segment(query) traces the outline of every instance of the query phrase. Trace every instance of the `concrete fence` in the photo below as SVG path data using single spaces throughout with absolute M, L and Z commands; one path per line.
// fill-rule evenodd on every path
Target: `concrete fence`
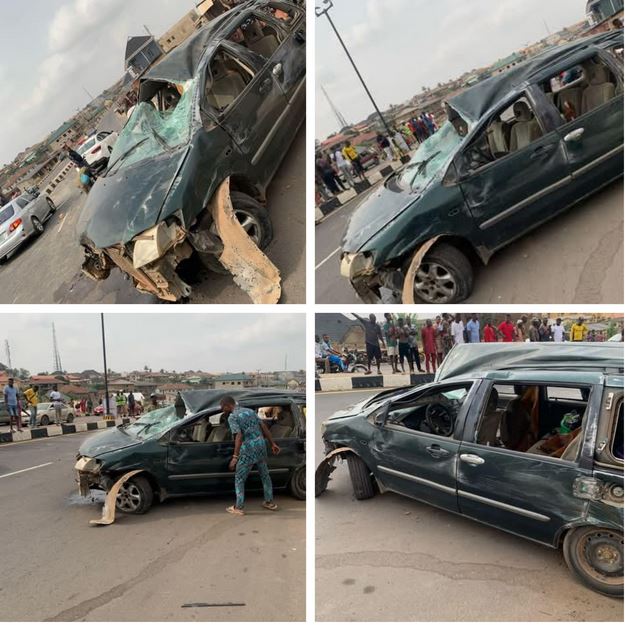
M 379 388 L 395 388 L 421 385 L 434 380 L 434 374 L 396 374 L 349 376 L 338 373 L 321 376 L 315 380 L 315 391 L 346 391 L 358 389 Z
M 60 170 L 52 174 L 47 182 L 45 182 L 45 187 L 42 192 L 45 194 L 50 195 L 54 190 L 67 176 L 72 170 L 76 166 L 70 161 L 69 161 L 63 165 Z M 43 182 L 40 189 L 44 186 Z
M 6 432 L 0 433 L 0 444 L 5 443 L 19 442 L 68 434 L 73 434 L 78 432 L 93 431 L 106 429 L 117 425 L 129 423 L 131 419 L 125 418 L 113 420 L 105 420 L 89 422 L 69 423 L 64 423 L 60 425 L 55 425 L 43 426 L 30 429 L 25 429 L 21 432 Z

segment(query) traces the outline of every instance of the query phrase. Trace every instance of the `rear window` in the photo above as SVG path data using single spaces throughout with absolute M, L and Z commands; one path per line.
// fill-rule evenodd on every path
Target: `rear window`
M 94 146 L 96 142 L 96 138 L 92 138 L 80 147 L 79 151 L 78 151 L 80 155 L 83 155 Z
M 0 210 L 0 224 L 2 224 L 6 222 L 14 216 L 15 212 L 12 204 L 9 204 L 4 208 Z
M 547 389 L 547 396 L 549 400 L 568 400 L 585 401 L 582 393 L 582 389 L 578 388 L 562 387 L 555 387 L 549 386 Z

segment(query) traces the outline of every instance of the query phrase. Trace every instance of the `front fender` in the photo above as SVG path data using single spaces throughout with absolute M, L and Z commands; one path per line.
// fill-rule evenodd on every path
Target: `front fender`
M 336 467 L 336 462 L 339 457 L 346 457 L 347 454 L 352 453 L 360 457 L 356 451 L 349 447 L 339 447 L 326 454 L 325 456 L 318 466 L 315 473 L 315 497 L 319 496 L 326 491 L 330 478 Z

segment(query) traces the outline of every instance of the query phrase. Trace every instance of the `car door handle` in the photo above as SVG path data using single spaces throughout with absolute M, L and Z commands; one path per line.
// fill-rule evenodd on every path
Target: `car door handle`
M 469 464 L 474 465 L 479 465 L 484 464 L 485 460 L 481 457 L 477 455 L 473 454 L 460 454 L 460 460 Z
M 579 128 L 574 130 L 569 133 L 564 137 L 564 141 L 568 143 L 578 141 L 581 139 L 584 133 L 584 128 Z
M 268 78 L 261 82 L 258 92 L 262 95 L 264 95 L 270 92 L 272 85 L 272 79 Z
M 277 63 L 273 68 L 272 72 L 275 77 L 278 78 L 282 78 L 283 74 L 283 66 L 281 63 Z
M 433 458 L 441 458 L 449 456 L 450 452 L 448 450 L 441 448 L 438 444 L 434 444 L 426 448 L 426 450 Z
M 536 148 L 532 153 L 530 157 L 532 159 L 539 158 L 548 154 L 552 152 L 554 147 L 558 144 L 550 144 L 548 145 L 543 145 Z

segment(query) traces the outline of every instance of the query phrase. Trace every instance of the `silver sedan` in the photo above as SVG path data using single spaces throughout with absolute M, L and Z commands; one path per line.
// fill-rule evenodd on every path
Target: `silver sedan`
M 0 208 L 0 262 L 2 262 L 31 236 L 38 236 L 43 233 L 45 221 L 56 211 L 56 206 L 49 196 L 43 195 L 36 197 L 25 192 Z

